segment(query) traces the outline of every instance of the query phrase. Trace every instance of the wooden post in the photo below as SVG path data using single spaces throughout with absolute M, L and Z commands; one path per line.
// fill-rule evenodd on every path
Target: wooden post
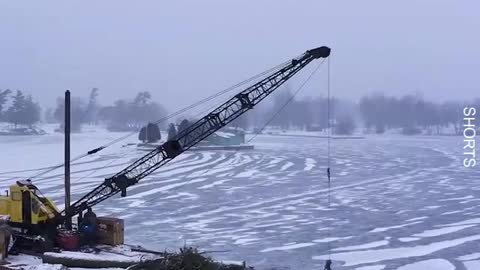
M 68 216 L 70 205 L 70 195 L 71 197 L 70 190 L 70 137 L 71 129 L 70 100 L 71 102 L 70 96 L 70 92 L 68 89 L 65 93 L 65 110 L 64 129 L 65 143 L 64 147 L 65 151 L 64 152 L 65 156 L 64 157 L 65 179 L 65 212 L 67 216 L 65 220 L 65 226 L 67 230 L 72 230 L 72 222 L 71 217 Z
M 6 245 L 5 236 L 5 232 L 0 230 L 0 262 L 2 262 L 5 258 L 8 251 L 8 247 Z

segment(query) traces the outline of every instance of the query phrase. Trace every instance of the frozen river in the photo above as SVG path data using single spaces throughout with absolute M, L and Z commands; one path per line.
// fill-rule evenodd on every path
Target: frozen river
M 282 137 L 262 135 L 254 139 L 255 150 L 238 152 L 208 151 L 186 153 L 131 188 L 127 198 L 113 198 L 96 207 L 97 215 L 112 215 L 126 219 L 126 242 L 158 249 L 177 248 L 186 243 L 208 251 L 228 251 L 211 254 L 216 258 L 228 260 L 245 260 L 258 269 L 322 269 L 330 247 L 335 269 L 379 270 L 384 269 L 480 269 L 480 212 L 478 208 L 480 184 L 480 169 L 462 168 L 462 137 L 368 137 L 362 140 L 332 140 L 332 173 L 331 206 L 328 205 L 326 143 L 325 139 Z M 34 175 L 39 171 L 22 171 L 62 163 L 63 138 L 59 133 L 36 137 L 1 137 L 0 174 L 1 190 L 5 189 L 13 180 Z M 116 145 L 95 156 L 83 159 L 72 166 L 72 191 L 76 198 L 92 189 L 105 178 L 120 170 L 144 153 L 131 146 Z M 88 132 L 73 136 L 73 156 L 83 153 L 120 136 L 120 133 Z M 53 198 L 61 205 L 63 198 L 61 169 L 33 180 L 44 194 Z

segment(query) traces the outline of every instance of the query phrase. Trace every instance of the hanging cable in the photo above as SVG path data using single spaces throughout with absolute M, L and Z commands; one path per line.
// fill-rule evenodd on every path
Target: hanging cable
M 185 112 L 201 105 L 216 98 L 234 90 L 243 85 L 257 79 L 258 78 L 281 68 L 291 62 L 287 61 L 254 76 L 234 85 L 212 95 L 208 97 L 198 101 L 186 107 L 185 107 L 178 111 L 160 119 L 152 123 L 158 124 L 174 117 L 180 115 Z M 128 134 L 123 136 L 103 146 L 99 147 L 101 151 L 102 150 L 107 147 L 112 145 L 129 137 L 136 134 L 140 130 L 138 129 Z
M 177 116 L 178 116 L 188 111 L 225 94 L 232 91 L 245 84 L 252 82 L 260 77 L 273 72 L 282 68 L 291 62 L 291 60 L 282 63 L 276 66 L 251 77 L 240 82 L 223 90 L 216 93 L 206 98 L 200 100 L 175 112 L 160 119 L 152 123 L 158 124 Z M 76 161 L 99 152 L 106 148 L 126 139 L 138 133 L 139 129 L 137 129 L 108 143 L 96 148 L 91 150 L 84 154 L 78 156 L 70 160 L 72 162 Z M 64 163 L 62 163 L 51 167 L 47 167 L 46 170 L 39 173 L 30 177 L 29 179 L 36 178 L 44 175 L 51 172 L 64 166 Z M 42 170 L 40 169 L 32 169 L 32 171 Z
M 327 61 L 327 167 L 326 174 L 327 172 L 328 198 L 328 207 L 330 210 L 331 204 L 331 159 L 331 116 L 330 114 L 331 110 L 331 106 L 330 99 L 331 101 L 330 92 L 330 56 Z M 327 242 L 328 254 L 328 259 L 325 264 L 324 270 L 331 270 L 331 263 L 332 265 L 331 256 L 331 246 L 329 241 Z M 331 239 L 331 225 L 328 228 L 328 238 Z
M 252 137 L 245 142 L 249 143 L 252 142 L 257 136 L 261 134 L 266 127 L 281 113 L 286 106 L 288 106 L 301 91 L 304 87 L 316 73 L 320 68 L 325 61 L 325 59 L 318 64 L 318 65 L 307 78 L 293 94 L 273 115 L 269 119 L 269 120 L 264 123 L 260 129 L 256 131 Z M 198 177 L 201 177 L 209 172 L 213 169 L 218 167 L 217 166 L 222 163 L 214 163 L 213 166 L 201 173 Z M 225 160 L 228 160 L 240 151 L 237 149 L 232 152 L 227 156 L 226 156 Z M 181 178 L 185 179 L 195 173 L 194 172 Z M 153 200 L 157 199 L 156 197 L 144 202 L 149 202 Z
M 129 153 L 125 152 L 124 153 L 113 159 L 109 162 L 103 166 L 98 168 L 75 180 L 75 181 L 79 181 L 84 179 L 90 176 L 98 171 L 107 167 L 121 158 L 123 158 Z M 200 112 L 199 115 L 203 115 L 207 112 L 212 110 L 214 108 L 219 106 L 220 104 L 224 102 L 225 101 L 221 101 L 207 107 Z
M 156 124 L 160 123 L 164 121 L 172 118 L 181 114 L 182 113 L 197 107 L 222 95 L 232 91 L 245 84 L 255 80 L 262 76 L 266 75 L 282 68 L 291 62 L 287 61 L 243 81 L 221 91 L 215 94 L 201 100 L 174 113 L 154 122 Z M 112 141 L 109 143 L 97 148 L 90 151 L 88 153 L 75 158 L 72 161 L 78 160 L 87 156 L 98 152 L 108 147 L 137 133 L 137 130 Z M 127 153 L 123 153 L 123 154 L 114 159 L 106 165 L 99 168 L 87 174 L 79 179 L 80 180 L 90 176 L 91 175 L 101 169 L 103 169 L 119 159 L 125 157 Z M 39 177 L 64 166 L 63 163 L 56 166 L 48 168 L 49 169 L 35 176 L 32 176 L 36 178 Z M 217 106 L 215 103 L 214 105 L 206 108 L 203 112 Z
M 100 167 L 99 167 L 83 176 L 82 176 L 74 181 L 76 181 L 79 182 L 84 179 L 92 175 L 102 169 L 104 169 L 112 164 L 118 160 L 125 157 L 128 153 L 127 151 L 126 151 L 115 158 L 114 158 L 106 164 Z M 211 111 L 214 107 L 218 107 L 219 104 L 217 103 L 213 105 L 208 107 L 200 112 L 199 114 L 202 115 L 206 113 L 207 111 Z M 223 103 L 223 101 L 220 101 L 220 103 Z

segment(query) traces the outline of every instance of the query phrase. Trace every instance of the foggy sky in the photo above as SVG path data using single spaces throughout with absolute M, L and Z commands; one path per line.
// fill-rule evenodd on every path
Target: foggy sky
M 331 46 L 332 93 L 337 96 L 355 99 L 367 92 L 378 91 L 395 95 L 421 93 L 427 98 L 443 101 L 449 99 L 467 99 L 478 94 L 480 62 L 480 3 L 476 1 L 441 0 L 405 1 L 331 1 L 305 0 L 287 1 L 275 0 L 129 1 L 108 0 L 96 1 L 17 1 L 0 0 L 0 89 L 21 89 L 31 94 L 45 106 L 53 106 L 56 97 L 61 95 L 65 89 L 71 89 L 76 96 L 86 96 L 93 86 L 99 88 L 101 104 L 108 104 L 119 98 L 132 97 L 137 91 L 150 91 L 155 99 L 171 110 L 184 106 L 300 54 L 308 49 L 324 45 Z M 325 94 L 324 71 L 309 86 L 306 95 Z M 301 84 L 297 79 L 291 85 Z

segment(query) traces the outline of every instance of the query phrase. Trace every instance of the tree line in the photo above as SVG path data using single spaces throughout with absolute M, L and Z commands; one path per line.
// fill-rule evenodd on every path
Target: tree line
M 480 98 L 467 102 L 450 101 L 446 102 L 436 102 L 428 101 L 418 95 L 406 95 L 398 97 L 375 93 L 363 96 L 359 101 L 355 102 L 344 99 L 320 97 L 294 98 L 292 93 L 287 90 L 275 96 L 266 109 L 262 108 L 258 111 L 254 111 L 234 121 L 233 126 L 246 129 L 251 128 L 259 130 L 264 123 L 270 121 L 268 126 L 284 130 L 293 129 L 311 131 L 325 131 L 330 123 L 333 133 L 341 135 L 347 135 L 356 132 L 382 134 L 389 130 L 395 129 L 406 135 L 412 135 L 421 133 L 432 134 L 441 134 L 444 128 L 449 128 L 451 133 L 460 134 L 463 120 L 462 110 L 467 105 L 480 108 Z M 328 109 L 330 105 L 330 119 Z
M 452 132 L 457 134 L 461 132 L 463 108 L 468 105 L 480 108 L 480 99 L 476 99 L 470 102 L 436 102 L 428 101 L 418 95 L 388 96 L 378 93 L 365 95 L 356 102 L 344 99 L 320 97 L 295 98 L 291 91 L 287 89 L 278 93 L 269 101 L 256 107 L 257 108 L 240 117 L 230 124 L 233 127 L 253 130 L 257 132 L 267 123 L 269 127 L 285 130 L 292 129 L 311 131 L 325 131 L 329 125 L 335 134 L 351 134 L 355 132 L 382 134 L 391 129 L 396 129 L 405 134 L 417 134 L 421 132 L 431 134 L 440 134 L 444 128 L 450 128 Z M 82 125 L 95 125 L 100 123 L 104 125 L 111 131 L 128 131 L 139 130 L 148 123 L 156 123 L 158 119 L 164 118 L 167 114 L 166 109 L 160 104 L 154 101 L 150 91 L 141 91 L 129 99 L 118 99 L 110 105 L 103 106 L 98 102 L 99 88 L 93 88 L 87 97 L 72 96 L 71 109 L 72 131 L 80 132 Z M 18 90 L 13 92 L 12 90 L 0 90 L 0 121 L 11 123 L 15 128 L 19 125 L 31 126 L 41 121 L 42 117 L 40 105 L 31 97 Z M 46 123 L 59 123 L 59 131 L 63 130 L 64 112 L 64 97 L 59 97 L 55 108 L 46 108 L 43 118 Z M 170 137 L 185 129 L 192 120 L 180 119 L 173 123 L 159 123 L 161 129 L 167 129 Z M 330 112 L 330 122 L 327 120 Z M 145 129 L 145 134 L 150 133 Z
M 399 97 L 386 96 L 382 94 L 372 94 L 362 98 L 358 104 L 358 108 L 363 120 L 366 131 L 380 134 L 389 129 L 401 129 L 404 134 L 417 134 L 423 131 L 432 134 L 440 134 L 443 128 L 452 127 L 454 134 L 460 134 L 463 118 L 462 110 L 466 105 L 480 106 L 480 99 L 473 100 L 469 102 L 458 102 L 450 101 L 441 103 L 437 103 L 425 100 L 421 97 L 413 95 L 407 95 Z
M 152 96 L 149 91 L 144 91 L 138 93 L 132 100 L 123 100 L 123 99 L 115 101 L 113 105 L 101 107 L 98 111 L 97 119 L 105 123 L 110 131 L 125 131 L 138 130 L 143 126 L 150 122 L 155 122 L 167 115 L 167 110 L 160 104 L 152 100 Z M 160 122 L 160 126 L 163 128 L 164 124 Z
M 161 118 L 166 116 L 167 112 L 162 105 L 152 100 L 152 95 L 147 91 L 142 91 L 138 93 L 131 99 L 119 99 L 112 105 L 103 106 L 99 104 L 98 99 L 100 92 L 99 88 L 93 88 L 87 97 L 71 96 L 71 126 L 72 132 L 80 132 L 82 125 L 95 125 L 99 123 L 105 124 L 110 131 L 124 131 L 137 130 L 147 123 Z M 64 101 L 64 97 L 57 97 L 55 108 L 47 108 L 42 115 L 42 110 L 39 104 L 29 95 L 24 94 L 22 90 L 13 91 L 9 89 L 3 90 L 0 89 L 0 122 L 11 123 L 15 128 L 20 125 L 31 127 L 35 124 L 43 121 L 47 123 L 59 123 L 58 132 L 63 130 L 65 106 Z
M 111 105 L 101 106 L 97 100 L 101 90 L 97 88 L 93 88 L 87 98 L 77 97 L 72 97 L 71 106 L 71 119 L 72 131 L 80 132 L 82 125 L 96 125 L 100 123 L 106 126 L 109 131 L 133 131 L 138 130 L 148 123 L 153 122 L 165 116 L 167 112 L 162 105 L 152 100 L 151 92 L 145 91 L 138 92 L 132 99 L 118 99 Z M 64 110 L 65 106 L 63 97 L 57 98 L 57 104 L 56 108 L 47 110 L 45 117 L 49 123 L 53 123 L 57 122 L 63 125 L 64 119 Z

